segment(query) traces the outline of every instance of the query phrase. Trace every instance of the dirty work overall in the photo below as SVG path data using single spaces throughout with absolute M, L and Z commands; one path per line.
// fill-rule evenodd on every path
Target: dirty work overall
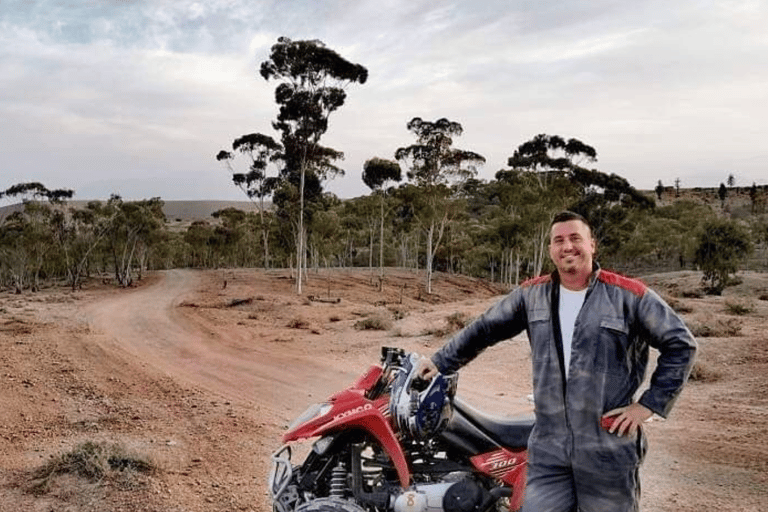
M 646 450 L 646 441 L 643 435 L 619 437 L 601 429 L 600 418 L 607 411 L 631 404 L 643 380 L 648 362 L 649 346 L 661 352 L 649 388 L 639 398 L 640 403 L 663 418 L 669 413 L 691 370 L 696 347 L 695 340 L 683 322 L 659 296 L 640 282 L 600 269 L 596 263 L 585 298 L 574 327 L 571 357 L 567 381 L 563 365 L 562 342 L 558 317 L 559 281 L 556 273 L 529 281 L 513 291 L 452 339 L 432 357 L 433 363 L 444 373 L 455 371 L 474 358 L 487 347 L 526 331 L 531 345 L 536 423 L 528 444 L 529 463 L 524 512 L 628 512 L 637 510 L 640 490 L 638 471 Z

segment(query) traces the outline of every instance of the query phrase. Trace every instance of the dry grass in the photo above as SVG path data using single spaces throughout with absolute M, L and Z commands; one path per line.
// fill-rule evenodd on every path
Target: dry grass
M 744 301 L 735 301 L 725 300 L 725 309 L 728 314 L 740 316 L 746 315 L 754 312 L 755 308 L 751 303 Z
M 64 475 L 70 475 L 81 478 L 93 483 L 111 482 L 119 482 L 123 486 L 131 486 L 134 477 L 138 474 L 151 475 L 157 471 L 155 464 L 145 457 L 130 453 L 120 444 L 87 441 L 66 452 L 53 457 L 46 463 L 32 473 L 29 491 L 35 494 L 41 494 L 46 493 L 57 477 Z
M 710 365 L 700 361 L 696 361 L 691 372 L 689 379 L 694 382 L 706 383 L 718 381 L 723 376 L 720 372 L 712 368 Z
M 354 323 L 354 328 L 358 330 L 380 330 L 384 331 L 390 329 L 391 325 L 390 321 L 377 315 L 366 317 Z
M 727 319 L 707 317 L 703 319 L 700 316 L 694 319 L 686 320 L 687 325 L 695 337 L 733 337 L 740 336 L 742 331 L 742 322 L 735 318 L 725 318 Z
M 673 310 L 679 314 L 692 313 L 694 310 L 692 306 L 686 301 L 682 300 L 669 296 L 663 298 L 667 303 Z
M 446 323 L 441 327 L 436 327 L 424 330 L 421 334 L 423 336 L 431 335 L 437 337 L 444 337 L 462 329 L 469 323 L 469 316 L 462 312 L 456 312 L 446 317 Z
M 297 329 L 305 329 L 309 328 L 309 322 L 303 318 L 297 317 L 290 320 L 287 325 L 288 328 Z

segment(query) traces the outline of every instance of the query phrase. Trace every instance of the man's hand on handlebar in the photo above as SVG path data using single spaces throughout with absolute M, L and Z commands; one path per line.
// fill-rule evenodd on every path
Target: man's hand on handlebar
M 431 379 L 439 373 L 439 371 L 435 364 L 428 358 L 423 357 L 420 361 L 420 366 L 417 374 L 420 379 L 427 381 L 431 381 Z

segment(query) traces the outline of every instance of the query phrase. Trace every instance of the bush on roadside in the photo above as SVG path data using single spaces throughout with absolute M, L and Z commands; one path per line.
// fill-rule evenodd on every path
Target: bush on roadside
M 686 321 L 687 326 L 695 337 L 735 337 L 741 335 L 742 324 L 738 319 L 734 318 L 722 319 L 718 318 L 714 318 L 703 321 L 695 319 Z
M 676 312 L 680 314 L 689 313 L 693 313 L 693 308 L 686 302 L 670 296 L 664 298 L 668 305 Z
M 718 381 L 722 376 L 720 372 L 713 369 L 710 365 L 700 361 L 696 361 L 689 377 L 690 381 L 705 383 Z
M 391 327 L 391 323 L 388 320 L 376 315 L 364 318 L 358 321 L 354 324 L 354 328 L 358 330 L 387 330 Z
M 727 313 L 740 316 L 746 315 L 754 312 L 754 308 L 752 305 L 742 301 L 725 301 L 725 308 Z
M 42 494 L 48 491 L 56 477 L 67 474 L 81 478 L 93 483 L 100 482 L 119 482 L 124 485 L 130 484 L 133 476 L 137 474 L 151 475 L 157 471 L 157 466 L 146 457 L 129 453 L 121 444 L 87 441 L 75 447 L 70 451 L 55 456 L 31 474 L 30 491 L 35 494 Z
M 290 320 L 287 325 L 288 328 L 297 329 L 307 329 L 309 326 L 309 322 L 304 319 L 300 317 L 298 317 Z
M 447 317 L 446 319 L 449 329 L 456 331 L 464 328 L 469 322 L 469 318 L 467 314 L 462 312 L 455 312 Z

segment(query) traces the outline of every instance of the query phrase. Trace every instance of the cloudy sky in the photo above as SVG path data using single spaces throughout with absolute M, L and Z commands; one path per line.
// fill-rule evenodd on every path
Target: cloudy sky
M 599 171 L 622 175 L 638 188 L 652 189 L 659 180 L 670 186 L 679 177 L 683 186 L 717 186 L 733 173 L 738 185 L 768 184 L 768 4 L 762 0 L 475 0 L 471 1 L 403 0 L 0 0 L 0 190 L 19 182 L 40 181 L 50 188 L 72 188 L 76 199 L 105 198 L 115 192 L 127 199 L 244 199 L 214 155 L 242 133 L 273 133 L 270 123 L 277 113 L 273 93 L 276 83 L 262 80 L 257 69 L 279 36 L 318 40 L 370 71 L 367 84 L 349 86 L 347 103 L 333 115 L 323 143 L 345 153 L 346 176 L 330 182 L 327 188 L 343 198 L 369 193 L 360 178 L 364 161 L 374 156 L 392 158 L 396 148 L 415 142 L 405 125 L 413 116 L 432 121 L 442 117 L 461 123 L 465 131 L 454 146 L 480 153 L 488 159 L 479 176 L 488 181 L 521 143 L 542 132 L 577 138 L 597 149 Z

